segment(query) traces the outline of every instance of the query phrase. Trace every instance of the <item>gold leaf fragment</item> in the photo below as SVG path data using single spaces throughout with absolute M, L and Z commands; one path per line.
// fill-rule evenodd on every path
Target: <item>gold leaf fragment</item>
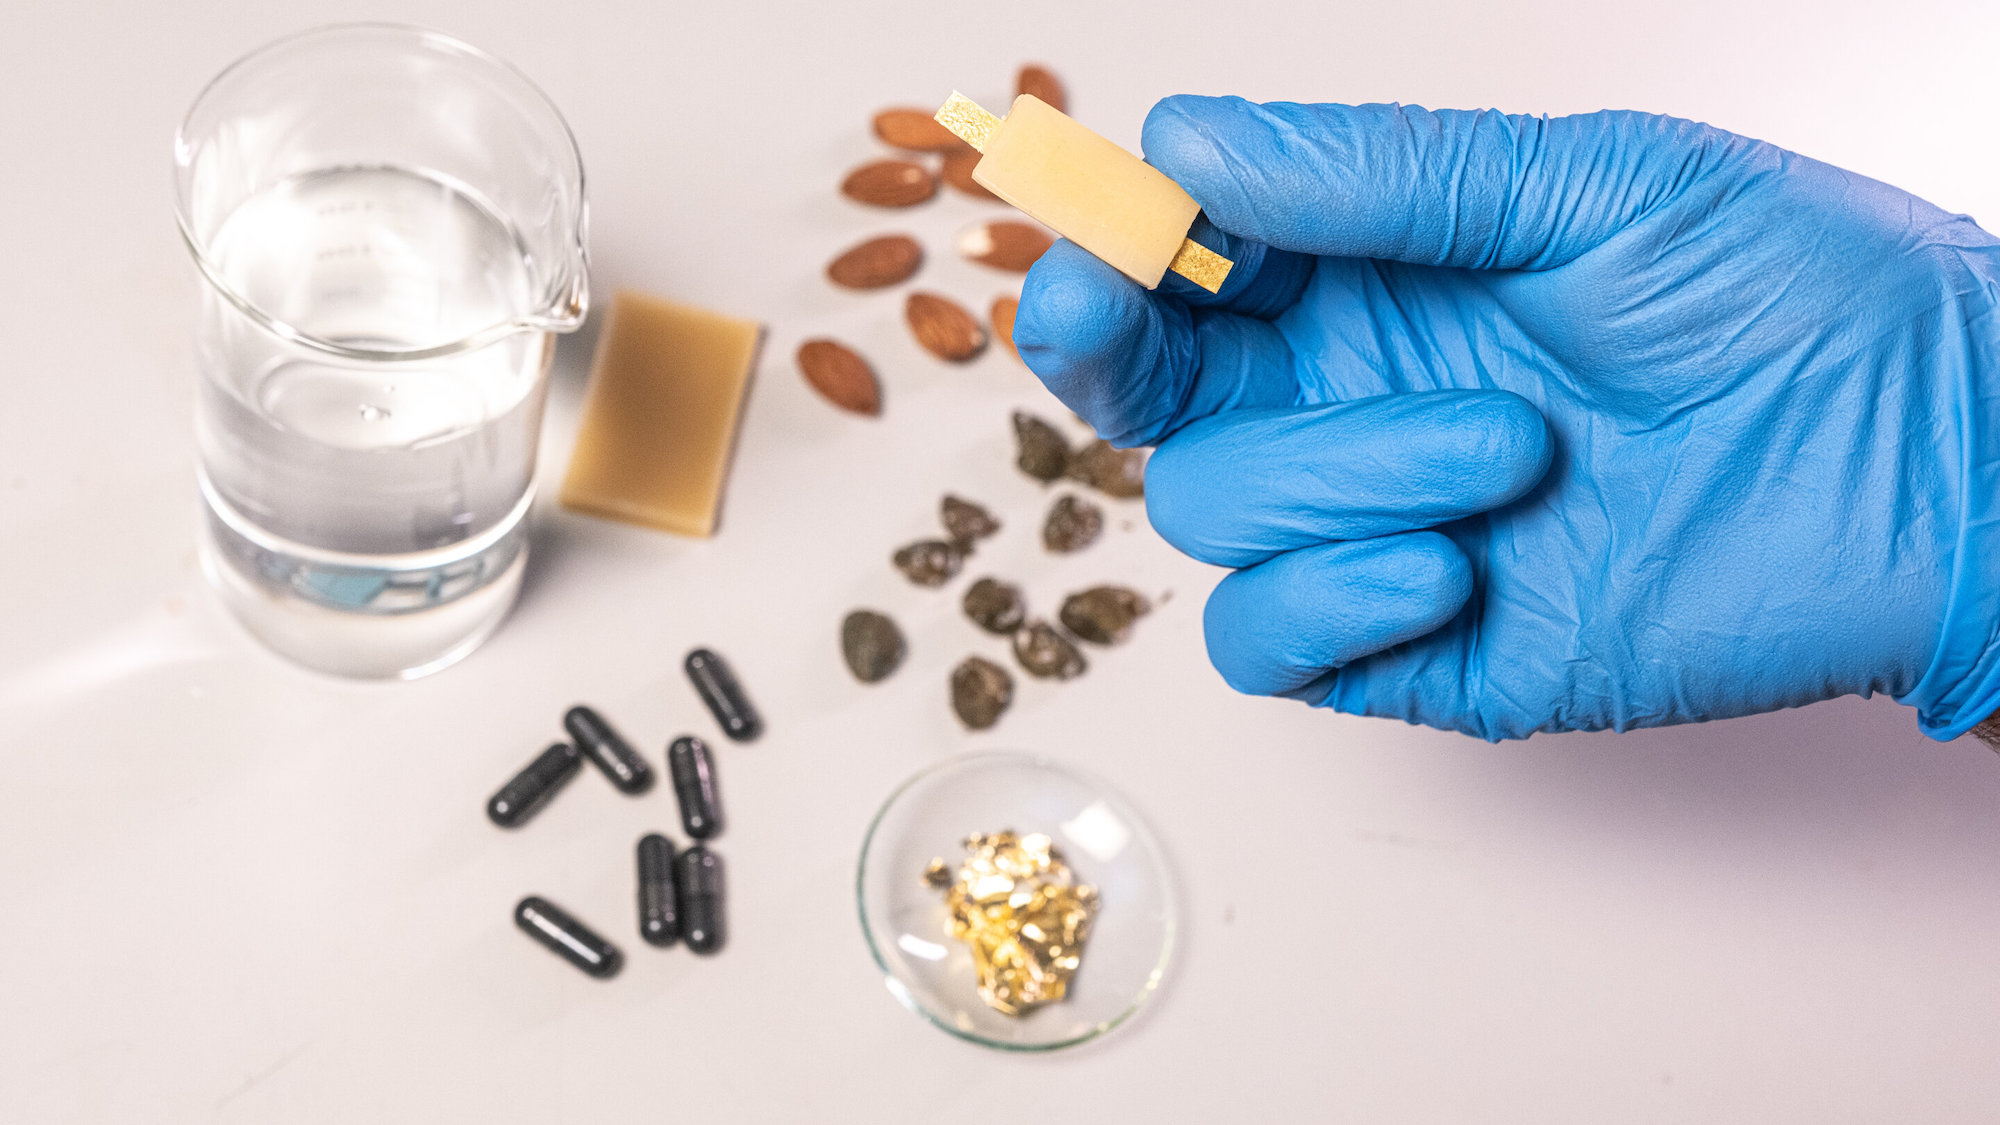
M 1169 270 L 1180 275 L 1211 293 L 1217 293 L 1233 267 L 1233 261 L 1191 239 L 1186 239 L 1168 266 Z
M 973 148 L 982 152 L 990 135 L 1001 120 L 956 90 L 951 95 L 936 113 L 935 119 Z
M 1099 902 L 1096 887 L 1079 883 L 1048 835 L 1002 831 L 968 836 L 964 844 L 968 855 L 953 873 L 943 859 L 934 859 L 922 873 L 926 884 L 945 890 L 948 913 L 947 934 L 970 947 L 981 996 L 990 1007 L 1016 1017 L 1044 1004 L 1062 1000 L 1077 968 Z

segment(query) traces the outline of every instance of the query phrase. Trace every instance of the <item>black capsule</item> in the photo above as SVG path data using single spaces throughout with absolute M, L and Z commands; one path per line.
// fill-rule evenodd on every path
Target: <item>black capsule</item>
M 679 901 L 674 864 L 675 851 L 673 843 L 665 836 L 655 833 L 642 837 L 637 844 L 638 898 L 641 937 L 651 945 L 664 946 L 673 944 L 680 934 Z
M 711 650 L 699 648 L 687 654 L 684 667 L 697 691 L 727 736 L 736 741 L 751 741 L 762 732 L 761 718 L 742 690 L 726 662 Z
M 724 893 L 722 868 L 720 858 L 702 845 L 698 844 L 679 854 L 676 861 L 676 879 L 680 902 L 681 934 L 688 948 L 695 953 L 708 954 L 720 949 L 725 939 Z
M 558 790 L 572 778 L 580 767 L 579 751 L 567 743 L 556 743 L 550 746 L 512 778 L 488 801 L 487 814 L 494 823 L 503 827 L 515 827 L 525 822 Z
M 617 948 L 555 905 L 540 897 L 530 896 L 520 901 L 515 910 L 515 919 L 518 926 L 543 945 L 558 954 L 589 975 L 604 978 L 615 975 L 622 965 L 622 955 Z
M 710 838 L 720 833 L 723 823 L 712 756 L 703 740 L 693 736 L 682 736 L 671 744 L 667 753 L 668 768 L 680 811 L 683 827 L 688 835 L 698 840 Z
M 653 772 L 640 755 L 605 720 L 589 707 L 578 705 L 564 715 L 563 724 L 580 751 L 602 770 L 615 786 L 628 795 L 641 794 L 651 787 L 654 779 Z

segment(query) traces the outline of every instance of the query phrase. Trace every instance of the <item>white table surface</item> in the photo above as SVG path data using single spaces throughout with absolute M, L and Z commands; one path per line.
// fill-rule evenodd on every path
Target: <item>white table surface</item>
M 1046 59 L 1068 80 L 1079 117 L 1132 146 L 1147 105 L 1171 91 L 1565 111 L 1634 106 L 1702 118 L 1878 176 L 1985 219 L 2000 217 L 1995 5 L 1955 2 L 1512 2 L 1133 4 L 230 3 L 146 6 L 36 1 L 10 9 L 0 41 L 0 304 L 7 328 L 0 478 L 0 1114 L 7 1122 L 1242 1121 L 1979 1121 L 2000 1114 L 2000 758 L 1974 743 L 1929 744 L 1894 703 L 1851 700 L 1707 727 L 1499 745 L 1231 694 L 1204 662 L 1198 609 L 1217 572 L 1177 558 L 1128 504 L 1104 544 L 1057 562 L 1031 543 L 1041 494 L 1009 467 L 1008 409 L 1054 405 L 1005 353 L 948 370 L 907 339 L 896 298 L 834 292 L 818 275 L 829 254 L 872 231 L 914 229 L 933 250 L 921 282 L 982 305 L 1011 282 L 951 258 L 946 238 L 985 210 L 956 196 L 910 214 L 869 213 L 835 194 L 839 175 L 874 152 L 868 114 L 958 88 L 997 103 L 1021 60 Z M 554 97 L 578 133 L 589 175 L 595 291 L 632 286 L 769 324 L 720 537 L 694 542 L 541 509 L 530 587 L 509 625 L 462 666 L 414 685 L 334 682 L 264 654 L 214 604 L 195 569 L 189 327 L 194 281 L 168 213 L 168 138 L 208 75 L 266 39 L 324 21 L 392 17 L 449 30 L 520 65 Z M 1185 940 L 1154 1007 L 1103 1041 L 1049 1057 L 1007 1057 L 949 1039 L 898 1007 L 867 958 L 851 904 L 853 860 L 867 819 L 896 781 L 947 754 L 982 747 L 1032 747 L 1110 777 L 1149 815 L 1180 876 Z M 770 721 L 760 744 L 720 746 L 734 933 L 718 958 L 649 950 L 631 934 L 631 841 L 675 821 L 665 790 L 629 800 L 588 774 L 521 833 L 494 830 L 481 804 L 579 699 L 596 703 L 654 754 L 676 732 L 716 734 L 676 667 L 697 642 L 732 656 Z M 994 652 L 939 594 L 912 589 L 886 567 L 887 549 L 926 532 L 942 488 L 991 501 L 1014 522 L 980 562 L 1025 579 L 1037 604 L 1107 577 L 1177 594 L 1075 684 L 1030 683 L 996 732 L 964 735 L 943 706 L 943 672 L 965 651 Z M 609 984 L 584 978 L 515 932 L 508 911 L 525 892 L 549 894 L 622 941 L 630 964 Z M 879 361 L 889 405 L 880 422 L 836 414 L 801 385 L 790 356 L 804 336 L 841 334 Z M 834 656 L 837 620 L 856 603 L 889 608 L 912 629 L 911 663 L 884 686 L 857 687 Z M 562 348 L 543 449 L 545 481 L 566 461 L 589 339 Z

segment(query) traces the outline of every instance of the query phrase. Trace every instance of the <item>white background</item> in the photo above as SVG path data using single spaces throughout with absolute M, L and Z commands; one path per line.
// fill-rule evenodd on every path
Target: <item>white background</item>
M 2000 215 L 1999 8 L 1981 3 L 1542 2 L 1021 4 L 482 3 L 13 5 L 0 38 L 0 310 L 0 1117 L 10 1122 L 719 1121 L 1977 1121 L 2000 1114 L 2000 758 L 1974 743 L 1928 744 L 1894 703 L 1850 700 L 1709 727 L 1499 745 L 1232 695 L 1205 665 L 1198 610 L 1217 573 L 1177 558 L 1126 505 L 1104 544 L 1056 562 L 1031 542 L 1043 496 L 1008 466 L 1007 410 L 1053 404 L 1005 353 L 946 369 L 907 339 L 895 296 L 837 293 L 818 274 L 829 255 L 870 232 L 913 229 L 933 250 L 921 282 L 982 306 L 1012 280 L 951 259 L 947 237 L 984 211 L 956 196 L 910 214 L 866 213 L 834 192 L 843 171 L 874 154 L 869 113 L 960 89 L 997 105 L 1018 62 L 1044 59 L 1069 81 L 1076 115 L 1129 146 L 1151 101 L 1177 91 L 1556 112 L 1630 106 L 1700 118 L 1883 178 L 1992 223 Z M 554 97 L 578 133 L 590 179 L 596 293 L 632 286 L 769 324 L 720 537 L 693 542 L 541 509 L 533 575 L 518 613 L 490 645 L 458 668 L 411 686 L 330 682 L 264 655 L 216 608 L 195 571 L 189 326 L 194 283 L 168 211 L 168 143 L 179 114 L 212 72 L 272 36 L 362 16 L 421 21 L 518 63 Z M 902 776 L 953 751 L 1002 745 L 1040 750 L 1112 778 L 1149 816 L 1180 876 L 1186 939 L 1155 1006 L 1102 1042 L 1050 1057 L 1006 1057 L 946 1038 L 894 1004 L 866 955 L 851 906 L 852 861 L 870 813 Z M 589 772 L 523 832 L 492 829 L 481 803 L 579 700 L 593 701 L 654 755 L 677 732 L 716 735 L 676 667 L 697 642 L 732 656 L 770 721 L 760 744 L 720 746 L 734 934 L 718 958 L 649 950 L 631 931 L 631 841 L 675 821 L 665 790 L 628 800 Z M 945 487 L 995 504 L 1011 525 L 980 563 L 1025 579 L 1037 604 L 1107 577 L 1177 596 L 1072 685 L 1031 684 L 995 733 L 965 736 L 943 706 L 944 670 L 968 650 L 994 653 L 941 594 L 908 587 L 885 564 L 889 548 L 925 533 Z M 614 982 L 585 979 L 514 931 L 508 911 L 528 891 L 555 897 L 623 943 L 631 963 Z M 790 358 L 802 337 L 830 332 L 862 346 L 884 372 L 888 410 L 878 422 L 837 414 L 801 385 Z M 914 635 L 906 670 L 876 689 L 854 685 L 834 654 L 838 618 L 857 603 L 890 609 Z M 544 480 L 566 460 L 589 335 L 562 348 L 544 449 Z

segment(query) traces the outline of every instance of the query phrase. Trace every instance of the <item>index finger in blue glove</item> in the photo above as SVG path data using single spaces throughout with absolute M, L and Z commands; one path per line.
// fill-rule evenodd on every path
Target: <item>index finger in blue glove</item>
M 1352 540 L 1435 526 L 1505 505 L 1529 491 L 1545 475 L 1554 449 L 1547 425 L 1531 403 L 1507 391 L 1450 390 L 1389 395 L 1324 406 L 1236 411 L 1194 423 L 1159 447 L 1146 468 L 1147 515 L 1161 535 L 1189 556 L 1217 565 L 1244 567 L 1301 547 L 1333 540 Z
M 1025 283 L 1014 329 L 1014 342 L 1022 358 L 1052 392 L 1115 446 L 1152 444 L 1188 421 L 1220 410 L 1293 402 L 1298 395 L 1290 348 L 1275 325 L 1254 317 L 1211 309 L 1191 309 L 1178 299 L 1150 292 L 1072 243 L 1060 240 L 1034 265 Z
M 1241 99 L 1177 96 L 1160 101 L 1149 114 L 1141 138 L 1147 159 L 1190 192 L 1218 228 L 1288 251 L 1470 268 L 1546 269 L 1565 263 L 1609 238 L 1737 153 L 1750 152 L 1758 143 L 1692 121 L 1633 113 L 1601 113 L 1555 118 L 1394 105 L 1256 104 Z

